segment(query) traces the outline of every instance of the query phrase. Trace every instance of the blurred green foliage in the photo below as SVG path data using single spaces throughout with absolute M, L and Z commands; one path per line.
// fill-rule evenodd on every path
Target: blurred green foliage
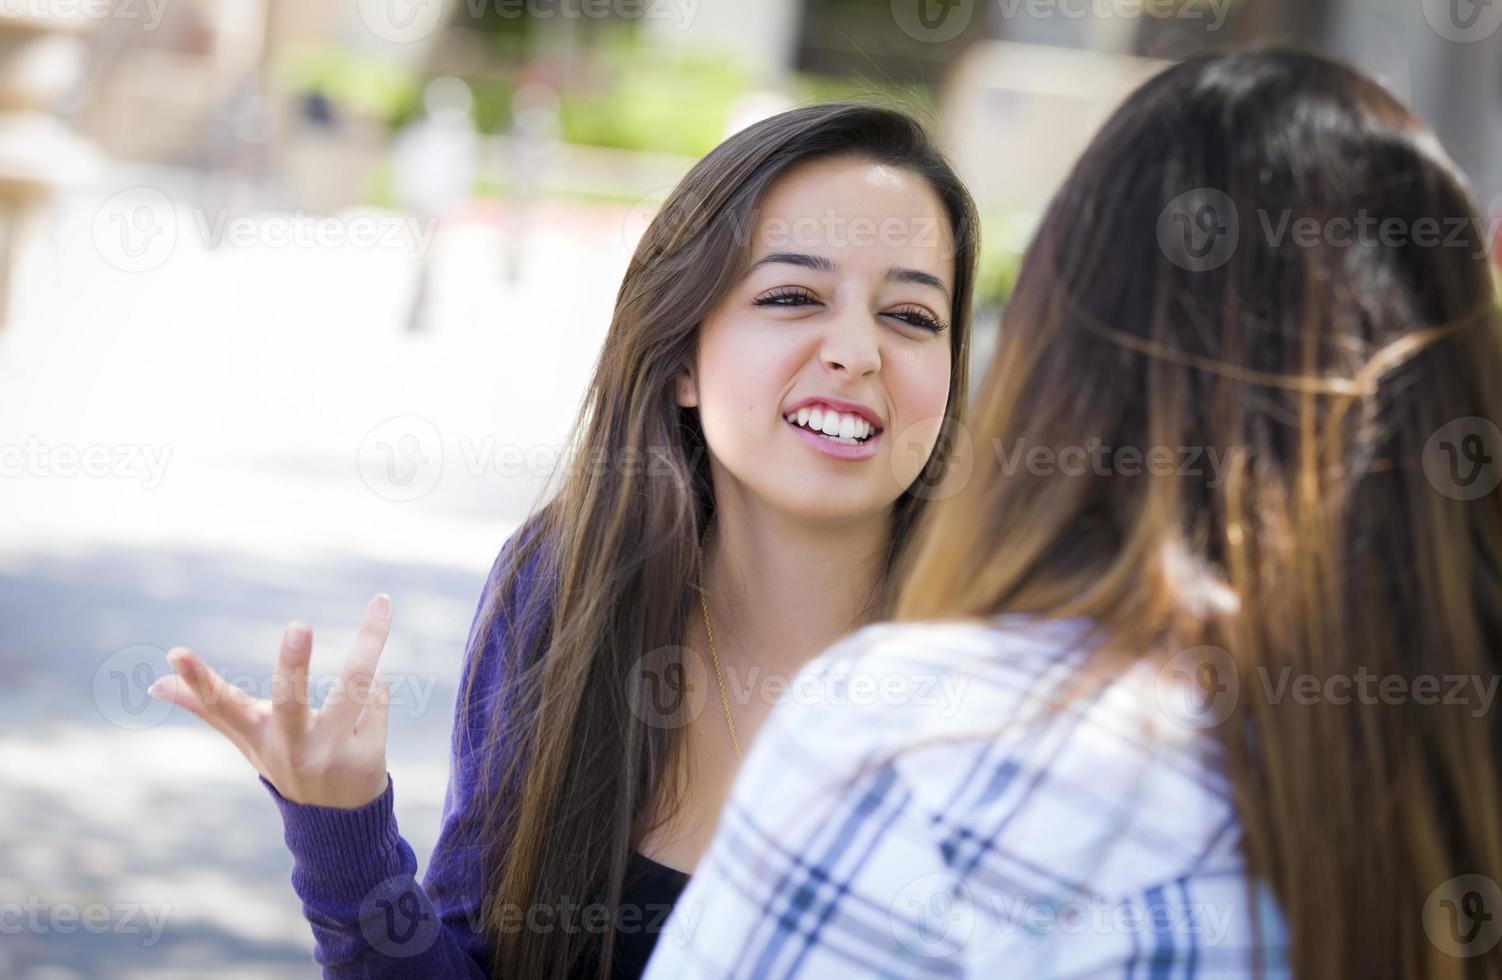
M 513 96 L 516 88 L 515 81 L 508 76 L 494 74 L 490 75 L 460 75 L 470 88 L 473 98 L 472 115 L 476 129 L 479 133 L 492 134 L 507 132 L 511 124 Z
M 934 91 L 919 85 L 902 85 L 874 82 L 868 79 L 851 77 L 841 78 L 803 73 L 793 75 L 791 91 L 794 98 L 799 104 L 827 101 L 874 102 L 903 110 L 916 117 L 930 123 L 936 118 L 937 108 Z
M 570 75 L 578 80 L 559 91 L 561 138 L 574 144 L 701 157 L 721 141 L 737 100 L 753 91 L 756 83 L 747 70 L 721 53 L 652 45 L 630 30 L 604 32 L 583 54 L 588 69 Z M 277 77 L 287 92 L 324 95 L 339 113 L 375 119 L 391 130 L 399 129 L 421 113 L 422 89 L 431 76 L 375 57 L 329 47 L 293 49 L 278 65 Z M 484 73 L 459 73 L 474 94 L 473 119 L 479 133 L 503 133 L 509 128 L 519 66 L 525 64 L 512 35 L 497 34 L 494 43 L 505 47 L 506 57 L 496 56 L 494 68 Z M 880 101 L 926 117 L 933 112 L 932 94 L 922 87 L 879 84 L 864 80 L 799 75 L 792 78 L 788 94 L 797 103 L 843 99 Z
M 600 84 L 561 92 L 561 128 L 565 141 L 612 148 L 702 156 L 722 140 L 734 102 L 753 87 L 748 76 L 733 60 L 684 49 L 650 50 L 630 38 L 607 44 L 597 51 Z
M 1032 235 L 1038 216 L 1029 214 L 987 214 L 981 218 L 981 250 L 977 265 L 977 277 L 974 301 L 977 310 L 998 310 L 1004 307 L 1014 288 L 1020 268 L 1022 254 Z
M 755 81 L 739 64 L 716 53 L 650 46 L 632 31 L 611 31 L 596 37 L 584 56 L 590 65 L 576 83 L 560 92 L 561 138 L 574 144 L 701 157 L 721 141 L 737 100 L 755 90 Z M 340 114 L 372 118 L 394 132 L 420 115 L 422 91 L 431 76 L 380 59 L 331 48 L 293 50 L 278 66 L 278 79 L 289 93 L 321 93 Z M 975 301 L 979 310 L 999 311 L 1011 293 L 1035 215 L 990 215 L 983 217 Z M 874 102 L 899 108 L 934 126 L 939 121 L 934 91 L 923 86 L 872 82 L 868 79 L 797 74 L 790 78 L 786 94 L 797 104 L 834 100 Z M 495 66 L 484 74 L 460 74 L 473 93 L 472 114 L 477 132 L 490 134 L 508 131 L 519 67 L 527 62 L 518 35 L 499 30 L 493 41 L 506 49 L 496 55 Z M 374 201 L 391 203 L 389 160 L 371 174 L 369 193 Z M 481 181 L 474 190 L 477 195 L 504 193 L 506 188 Z
M 325 96 L 339 111 L 375 119 L 393 127 L 419 111 L 423 78 L 419 73 L 382 59 L 330 47 L 303 47 L 290 50 L 277 64 L 275 71 L 278 82 L 285 90 L 299 94 L 316 93 Z

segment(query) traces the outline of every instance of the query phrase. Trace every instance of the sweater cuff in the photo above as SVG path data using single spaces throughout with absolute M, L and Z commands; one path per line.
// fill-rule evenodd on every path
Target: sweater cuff
M 294 876 L 300 894 L 305 887 L 321 897 L 347 901 L 362 901 L 375 886 L 404 871 L 403 848 L 394 813 L 394 782 L 388 771 L 386 788 L 382 795 L 360 808 L 346 809 L 297 803 L 284 798 L 264 776 L 258 776 L 273 798 L 283 820 L 285 842 L 295 861 Z

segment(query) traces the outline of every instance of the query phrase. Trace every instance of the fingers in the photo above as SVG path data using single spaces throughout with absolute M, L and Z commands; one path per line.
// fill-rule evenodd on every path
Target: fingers
M 390 687 L 384 676 L 377 671 L 372 681 L 371 695 L 358 720 L 355 731 L 356 737 L 384 747 L 386 741 L 391 697 Z
M 383 593 L 375 596 L 367 606 L 352 649 L 334 689 L 330 694 L 315 723 L 319 730 L 330 735 L 351 733 L 365 703 L 370 700 L 370 683 L 389 632 L 391 613 L 390 598 Z
M 248 742 L 252 741 L 265 715 L 265 710 L 260 701 L 225 681 L 186 647 L 175 647 L 166 654 L 169 662 L 178 672 L 178 676 L 195 697 L 203 713 L 202 717 L 213 725 L 216 721 Z
M 211 713 L 206 711 L 200 700 L 187 685 L 183 678 L 177 675 L 165 675 L 155 682 L 147 692 L 153 697 L 184 709 L 202 720 L 212 728 L 218 731 L 250 758 L 247 746 L 241 737 Z
M 273 716 L 277 727 L 289 741 L 301 739 L 307 732 L 311 717 L 308 701 L 308 672 L 312 643 L 310 626 L 304 620 L 295 620 L 284 629 L 277 659 L 276 675 L 272 693 Z

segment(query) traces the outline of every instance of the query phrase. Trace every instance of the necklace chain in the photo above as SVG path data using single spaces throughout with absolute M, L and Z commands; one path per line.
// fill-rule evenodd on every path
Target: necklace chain
M 742 760 L 742 751 L 738 738 L 725 684 L 717 654 L 703 583 L 702 558 L 698 579 L 700 603 L 704 621 L 724 715 L 737 760 Z

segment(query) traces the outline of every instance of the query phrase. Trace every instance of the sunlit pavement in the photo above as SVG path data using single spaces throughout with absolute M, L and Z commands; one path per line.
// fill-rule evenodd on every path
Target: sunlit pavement
M 484 573 L 501 543 L 537 497 L 578 403 L 641 217 L 623 206 L 539 205 L 518 248 L 512 209 L 476 209 L 447 221 L 424 246 L 392 213 L 373 223 L 348 216 L 302 242 L 291 218 L 210 204 L 181 174 L 113 171 L 111 185 L 70 193 L 24 258 L 13 323 L 0 339 L 0 661 L 10 681 L 0 692 L 0 929 L 0 976 L 39 977 L 317 977 L 273 803 L 237 750 L 192 717 L 143 697 L 149 678 L 167 671 L 164 650 L 185 643 L 238 682 L 266 694 L 280 626 L 297 615 L 315 624 L 314 682 L 337 672 L 366 599 L 383 589 L 394 597 L 394 631 L 381 665 L 394 684 L 389 753 L 401 828 L 425 865 L 441 808 L 458 665 Z M 423 330 L 407 329 L 422 254 L 431 262 Z

